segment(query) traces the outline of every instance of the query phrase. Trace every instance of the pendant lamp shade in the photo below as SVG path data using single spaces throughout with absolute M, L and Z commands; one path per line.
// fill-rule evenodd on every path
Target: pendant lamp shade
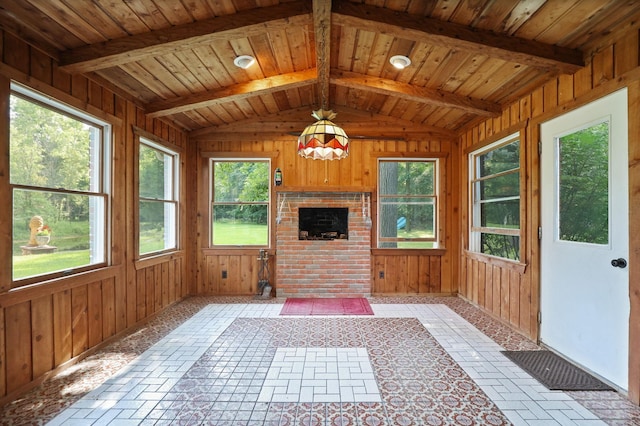
M 320 109 L 316 111 L 311 115 L 318 120 L 318 121 L 306 127 L 298 139 L 298 155 L 308 159 L 333 160 L 339 160 L 347 157 L 349 140 L 347 135 L 344 130 L 331 121 L 336 115 L 333 111 Z

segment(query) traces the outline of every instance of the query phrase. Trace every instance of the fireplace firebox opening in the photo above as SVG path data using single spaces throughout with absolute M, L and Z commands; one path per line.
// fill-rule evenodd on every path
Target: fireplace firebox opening
M 298 208 L 299 240 L 323 240 L 348 239 L 348 208 L 302 208 Z

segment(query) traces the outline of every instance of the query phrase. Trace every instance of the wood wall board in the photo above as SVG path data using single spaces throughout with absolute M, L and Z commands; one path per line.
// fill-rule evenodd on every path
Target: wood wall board
M 624 37 L 617 41 L 615 45 L 615 50 L 614 75 L 617 76 L 621 75 L 638 67 L 639 63 L 639 57 L 638 52 L 640 48 L 638 38 L 631 32 Z
M 610 46 L 602 50 L 594 55 L 592 59 L 593 76 L 592 77 L 593 86 L 596 87 L 614 78 L 614 46 Z
M 117 333 L 116 318 L 116 296 L 115 279 L 111 279 L 101 280 L 101 298 L 102 304 L 101 308 L 102 316 L 102 336 L 103 340 L 113 336 Z
M 142 273 L 144 277 L 144 293 L 145 297 L 144 301 L 145 309 L 145 313 L 147 316 L 153 314 L 155 311 L 156 285 L 157 281 L 155 279 L 155 272 L 153 267 L 145 269 Z
M 32 359 L 32 335 L 30 314 L 31 310 L 29 301 L 8 307 L 4 311 L 4 316 L 5 322 L 4 326 L 6 343 L 6 360 L 4 369 L 5 371 L 7 384 L 6 389 L 7 393 L 17 390 L 30 382 L 33 378 L 32 374 L 33 370 Z
M 72 319 L 72 357 L 80 356 L 79 355 L 89 348 L 88 324 L 87 311 L 87 286 L 72 288 L 71 295 Z
M 103 340 L 102 331 L 103 322 L 102 315 L 102 291 L 101 280 L 87 285 L 87 319 L 88 333 L 87 342 L 89 348 L 95 346 Z
M 51 296 L 47 295 L 31 301 L 31 334 L 32 342 L 31 344 L 33 368 L 32 377 L 39 377 L 51 370 L 54 366 L 53 322 L 53 305 Z
M 54 343 L 53 347 L 54 357 L 54 365 L 61 365 L 72 358 L 73 354 L 72 341 L 72 320 L 71 293 L 70 289 L 55 293 L 53 296 L 53 317 L 52 319 L 54 328 L 53 333 Z

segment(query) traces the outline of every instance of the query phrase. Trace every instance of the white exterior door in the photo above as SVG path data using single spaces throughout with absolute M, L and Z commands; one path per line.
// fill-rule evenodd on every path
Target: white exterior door
M 623 89 L 582 107 L 542 124 L 540 129 L 542 146 L 541 163 L 541 320 L 540 337 L 543 344 L 622 389 L 628 389 L 629 275 L 625 262 L 628 258 L 628 169 L 627 90 Z

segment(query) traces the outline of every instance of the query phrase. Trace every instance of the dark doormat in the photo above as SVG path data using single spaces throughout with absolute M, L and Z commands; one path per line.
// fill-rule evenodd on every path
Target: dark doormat
M 535 378 L 546 387 L 551 390 L 576 391 L 594 391 L 615 390 L 583 370 L 550 351 L 542 350 L 538 351 L 501 351 L 504 355 Z

